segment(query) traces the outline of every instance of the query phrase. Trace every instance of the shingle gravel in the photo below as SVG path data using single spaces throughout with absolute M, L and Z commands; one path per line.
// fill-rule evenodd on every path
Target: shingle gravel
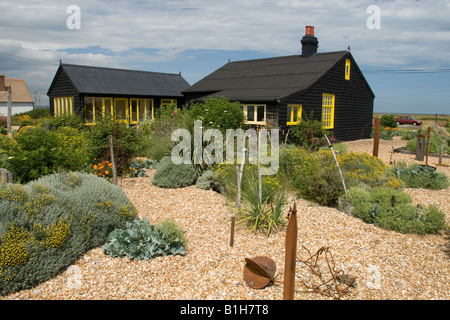
M 140 217 L 147 217 L 153 224 L 165 218 L 174 219 L 186 232 L 188 247 L 186 255 L 161 257 L 146 261 L 133 261 L 127 258 L 113 258 L 103 253 L 101 247 L 94 249 L 80 257 L 73 265 L 56 277 L 32 289 L 19 292 L 3 298 L 9 299 L 196 299 L 282 299 L 283 284 L 278 283 L 261 290 L 255 290 L 248 287 L 243 279 L 244 259 L 261 255 L 271 257 L 277 265 L 276 279 L 283 281 L 285 230 L 268 237 L 262 234 L 249 233 L 248 229 L 241 227 L 236 228 L 234 247 L 229 246 L 230 220 L 233 215 L 233 207 L 221 194 L 198 189 L 194 186 L 174 190 L 157 188 L 151 184 L 151 178 L 125 178 L 122 187 L 139 211 Z M 357 277 L 357 284 L 343 299 L 434 299 L 445 300 L 450 299 L 450 259 L 444 249 L 448 241 L 443 235 L 405 235 L 381 229 L 340 212 L 336 209 L 323 207 L 297 199 L 299 233 L 298 248 L 304 246 L 314 252 L 323 246 L 329 247 L 337 267 Z M 436 191 L 405 189 L 417 203 L 438 205 L 450 223 L 449 189 Z M 404 146 L 405 142 L 397 138 L 392 141 L 381 141 L 379 157 L 388 164 L 391 159 L 392 147 Z M 372 153 L 373 139 L 347 142 L 348 151 Z M 311 281 L 311 273 L 298 262 L 296 276 L 296 290 L 301 291 L 306 290 L 301 283 Z M 296 292 L 295 299 L 328 299 L 318 294 Z M 396 160 L 404 159 L 408 162 L 414 162 L 414 155 L 394 154 L 392 158 Z M 305 258 L 305 251 L 298 249 L 298 258 Z M 431 164 L 437 163 L 437 158 L 431 158 Z M 439 168 L 449 175 L 448 168 Z M 443 163 L 450 164 L 448 157 Z

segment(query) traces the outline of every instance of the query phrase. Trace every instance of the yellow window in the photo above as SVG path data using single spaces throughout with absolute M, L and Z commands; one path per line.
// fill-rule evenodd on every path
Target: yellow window
M 288 105 L 287 108 L 287 125 L 296 125 L 300 123 L 302 116 L 302 105 Z
M 246 123 L 250 124 L 254 124 L 265 125 L 266 119 L 266 105 L 243 105 L 242 108 L 245 115 L 246 115 L 247 121 Z
M 91 97 L 85 97 L 84 102 L 85 123 L 86 124 L 94 124 L 94 117 L 93 98 Z
M 59 116 L 68 115 L 72 115 L 73 113 L 73 101 L 74 97 L 57 97 L 59 98 L 54 98 L 54 115 L 55 117 Z
M 177 105 L 177 100 L 175 99 L 161 99 L 161 106 L 165 106 L 169 105 L 173 103 L 176 107 Z
M 345 68 L 345 78 L 346 80 L 350 80 L 350 59 L 346 59 Z
M 94 124 L 104 117 L 108 117 L 112 119 L 114 114 L 113 107 L 112 98 L 92 97 L 85 97 L 84 104 L 85 124 Z
M 334 123 L 335 101 L 335 95 L 329 94 L 323 94 L 322 111 L 322 120 L 323 128 L 326 129 L 333 129 L 334 127 Z
M 124 121 L 128 122 L 128 99 L 124 98 L 117 98 L 115 99 L 114 100 L 114 111 L 115 119 L 120 121 Z

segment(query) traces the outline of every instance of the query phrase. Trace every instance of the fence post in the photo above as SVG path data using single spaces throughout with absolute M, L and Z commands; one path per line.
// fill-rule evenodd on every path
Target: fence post
M 428 166 L 429 149 L 430 141 L 430 137 L 431 127 L 428 127 L 427 141 L 426 152 L 426 166 Z
M 293 300 L 295 291 L 295 275 L 296 263 L 297 241 L 298 226 L 297 223 L 297 213 L 296 204 L 294 201 L 294 206 L 290 210 L 290 215 L 288 224 L 287 228 L 285 244 L 285 264 L 284 275 L 283 300 Z
M 425 137 L 423 134 L 419 134 L 417 138 L 416 151 L 416 156 L 415 160 L 420 161 L 424 161 L 425 151 Z
M 380 118 L 376 118 L 375 121 L 375 125 L 374 140 L 373 151 L 373 155 L 374 157 L 378 157 L 379 149 L 379 144 L 380 130 L 381 120 Z
M 235 222 L 235 217 L 232 217 L 231 220 L 230 237 L 230 246 L 233 247 L 234 245 L 234 238 Z

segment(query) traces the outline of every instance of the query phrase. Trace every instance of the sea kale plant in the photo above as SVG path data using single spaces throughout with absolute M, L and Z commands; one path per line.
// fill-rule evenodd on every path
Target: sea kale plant
M 147 218 L 141 220 L 136 219 L 127 223 L 125 229 L 117 229 L 110 233 L 108 240 L 103 247 L 103 252 L 114 257 L 126 257 L 139 260 L 148 260 L 155 257 L 170 255 L 184 255 L 186 252 L 186 245 L 187 241 L 183 230 L 181 230 L 175 222 L 171 220 L 165 220 L 156 225 L 150 224 Z

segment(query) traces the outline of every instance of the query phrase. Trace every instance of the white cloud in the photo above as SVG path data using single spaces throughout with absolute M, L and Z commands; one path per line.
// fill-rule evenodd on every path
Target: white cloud
M 306 25 L 315 25 L 321 51 L 345 50 L 349 44 L 359 64 L 380 68 L 409 66 L 424 67 L 444 67 L 450 65 L 450 19 L 450 3 L 446 0 L 379 0 L 326 1 L 302 0 L 161 0 L 139 1 L 97 1 L 79 0 L 76 4 L 81 8 L 81 30 L 69 30 L 66 26 L 67 15 L 66 10 L 73 1 L 48 0 L 44 1 L 9 0 L 0 2 L 0 51 L 10 54 L 57 64 L 61 58 L 64 62 L 121 67 L 168 61 L 191 61 L 182 56 L 187 49 L 195 58 L 195 50 L 255 50 L 271 56 L 301 53 L 300 40 L 304 33 Z M 24 78 L 30 74 L 30 64 L 8 56 L 0 55 L 0 73 L 9 72 Z M 38 69 L 30 82 L 41 91 L 46 91 L 57 67 L 44 64 L 33 64 L 33 68 Z M 381 9 L 381 30 L 370 30 L 366 28 L 367 6 L 377 4 Z M 71 53 L 74 48 L 104 48 L 83 53 Z M 42 74 L 44 78 L 36 79 L 38 74 Z

